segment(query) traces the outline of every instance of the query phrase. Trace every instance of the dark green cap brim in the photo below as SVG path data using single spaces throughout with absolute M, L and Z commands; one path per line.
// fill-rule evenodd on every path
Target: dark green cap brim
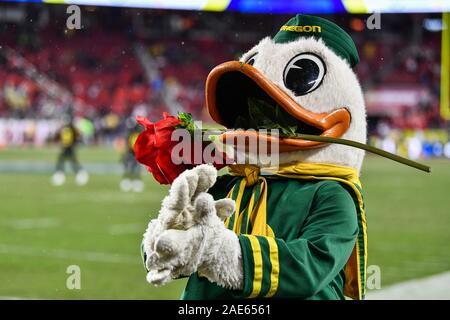
M 353 67 L 359 62 L 359 56 L 355 45 L 349 34 L 333 22 L 320 17 L 298 14 L 289 20 L 286 24 L 281 27 L 279 32 L 274 36 L 273 41 L 276 43 L 286 43 L 298 40 L 300 38 L 313 37 L 317 39 L 322 39 L 326 46 L 333 50 L 336 54 L 344 59 Z

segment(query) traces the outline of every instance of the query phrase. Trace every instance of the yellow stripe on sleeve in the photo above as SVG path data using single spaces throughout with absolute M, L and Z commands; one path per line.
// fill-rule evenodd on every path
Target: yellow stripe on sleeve
M 269 245 L 270 255 L 270 259 L 272 270 L 271 268 L 270 284 L 271 282 L 270 288 L 268 292 L 265 297 L 272 297 L 276 292 L 278 288 L 279 278 L 279 259 L 278 246 L 274 238 L 270 237 L 266 237 L 267 240 Z
M 263 270 L 262 271 L 263 262 L 262 258 L 261 247 L 258 240 L 256 236 L 250 235 L 246 235 L 246 236 L 250 242 L 253 254 L 254 264 L 254 273 L 252 291 L 248 298 L 252 298 L 256 297 L 260 294 L 262 286 Z

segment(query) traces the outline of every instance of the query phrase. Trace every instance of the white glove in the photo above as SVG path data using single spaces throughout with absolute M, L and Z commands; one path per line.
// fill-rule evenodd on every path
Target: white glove
M 187 170 L 174 180 L 167 196 L 163 200 L 161 209 L 157 218 L 150 221 L 147 229 L 144 235 L 144 249 L 147 254 L 154 250 L 154 242 L 160 236 L 163 231 L 170 229 L 179 229 L 186 230 L 194 224 L 193 217 L 193 210 L 194 212 L 193 202 L 200 192 L 205 192 L 215 183 L 217 176 L 217 172 L 215 168 L 209 165 L 200 165 L 191 170 Z
M 243 289 L 243 278 L 242 255 L 239 241 L 235 233 L 225 228 L 223 221 L 235 211 L 235 204 L 233 200 L 225 199 L 215 201 L 211 195 L 205 192 L 214 184 L 218 173 L 214 167 L 207 165 L 200 165 L 193 169 L 185 172 L 175 179 L 169 192 L 169 196 L 165 198 L 158 218 L 151 221 L 144 237 L 144 249 L 147 255 L 146 266 L 149 271 L 146 280 L 155 285 L 162 285 L 182 275 L 188 276 L 197 270 L 211 281 L 230 289 Z

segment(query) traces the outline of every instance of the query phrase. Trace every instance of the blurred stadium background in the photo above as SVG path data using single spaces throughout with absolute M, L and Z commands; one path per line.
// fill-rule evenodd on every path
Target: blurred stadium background
M 380 266 L 382 287 L 405 281 L 450 271 L 450 206 L 449 77 L 449 17 L 445 28 L 442 10 L 450 11 L 450 1 L 398 1 L 397 7 L 390 2 L 365 1 L 376 7 L 351 6 L 352 1 L 323 0 L 307 2 L 257 1 L 209 1 L 217 6 L 204 7 L 205 1 L 149 1 L 145 4 L 153 9 L 81 6 L 81 30 L 66 29 L 67 6 L 30 3 L 0 2 L 0 298 L 72 298 L 177 299 L 185 283 L 180 279 L 161 289 L 147 286 L 139 254 L 141 236 L 149 219 L 156 214 L 167 188 L 154 182 L 150 175 L 143 172 L 144 192 L 123 192 L 119 187 L 122 174 L 121 160 L 127 145 L 127 120 L 139 114 L 160 120 L 162 111 L 189 111 L 195 118 L 210 121 L 204 110 L 204 82 L 209 71 L 219 63 L 236 58 L 267 35 L 273 35 L 282 23 L 298 12 L 322 14 L 348 30 L 357 44 L 361 60 L 356 69 L 365 93 L 368 113 L 369 143 L 395 153 L 423 161 L 432 166 L 432 174 L 428 175 L 368 154 L 361 174 L 367 201 L 369 236 L 369 265 Z M 71 115 L 82 137 L 78 156 L 82 165 L 90 173 L 90 181 L 83 187 L 77 186 L 70 174 L 64 186 L 53 187 L 50 178 L 54 170 L 59 148 L 53 139 L 67 116 Z M 81 290 L 66 289 L 66 269 L 70 264 L 81 267 Z M 381 29 L 368 29 L 366 24 L 370 11 L 381 11 Z M 170 8 L 207 10 L 168 10 L 158 7 L 165 4 Z M 439 298 L 436 290 L 425 293 L 429 298 Z M 143 1 L 128 1 L 128 5 L 143 6 Z

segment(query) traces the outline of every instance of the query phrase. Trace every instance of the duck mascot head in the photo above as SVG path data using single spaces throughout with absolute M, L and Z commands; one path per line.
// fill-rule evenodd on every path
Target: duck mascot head
M 217 177 L 217 172 L 211 165 L 201 165 L 184 172 L 174 181 L 157 218 L 150 221 L 142 246 L 148 281 L 158 286 L 184 276 L 190 276 L 182 298 L 188 299 L 271 298 L 332 299 L 363 299 L 367 256 L 366 226 L 361 186 L 358 178 L 365 151 L 341 145 L 298 139 L 296 135 L 303 134 L 346 139 L 364 143 L 366 139 L 366 120 L 363 96 L 359 83 L 352 69 L 359 61 L 357 50 L 350 36 L 337 25 L 323 18 L 298 14 L 283 25 L 275 36 L 264 38 L 237 61 L 226 62 L 213 69 L 208 77 L 206 87 L 206 104 L 211 118 L 228 129 L 221 137 L 222 141 L 238 141 L 241 136 L 246 141 L 253 139 L 277 146 L 277 164 L 262 161 L 258 155 L 235 143 L 234 149 L 254 162 L 229 165 L 229 174 Z M 264 129 L 277 129 L 280 134 L 269 134 Z

